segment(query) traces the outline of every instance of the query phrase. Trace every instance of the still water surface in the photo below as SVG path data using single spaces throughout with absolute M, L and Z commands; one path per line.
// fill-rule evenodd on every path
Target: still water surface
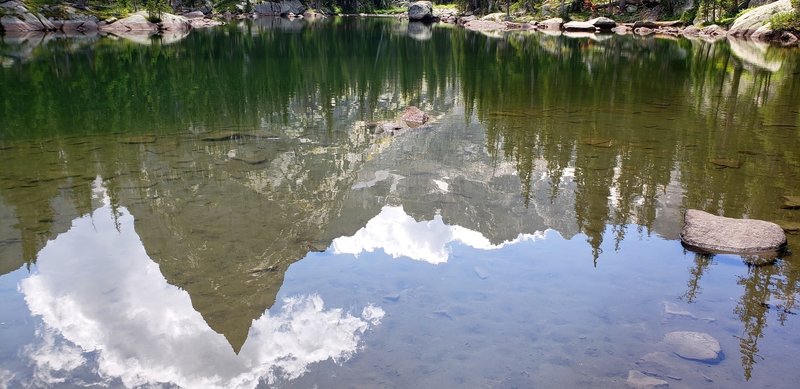
M 0 48 L 0 275 L 0 387 L 246 387 L 622 387 L 631 369 L 659 376 L 673 387 L 788 387 L 798 379 L 800 262 L 790 253 L 771 266 L 749 267 L 736 255 L 699 256 L 684 250 L 678 239 L 684 209 L 698 208 L 726 216 L 759 218 L 788 224 L 800 222 L 800 211 L 781 208 L 783 195 L 800 195 L 800 54 L 738 42 L 726 43 L 629 37 L 572 38 L 521 33 L 495 37 L 441 27 L 431 28 L 390 20 L 333 19 L 317 23 L 265 19 L 193 33 L 178 42 L 95 39 L 3 38 Z M 725 358 L 713 365 L 679 358 L 661 340 L 668 331 L 704 331 L 719 340 Z M 395 120 L 407 105 L 417 105 L 432 116 L 431 124 L 394 135 L 376 134 L 374 123 Z M 650 353 L 661 359 L 656 366 L 641 359 Z

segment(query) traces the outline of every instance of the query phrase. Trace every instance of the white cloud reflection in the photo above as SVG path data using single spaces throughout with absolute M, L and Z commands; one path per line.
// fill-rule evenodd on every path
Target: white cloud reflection
M 44 328 L 38 329 L 35 344 L 26 347 L 23 354 L 33 360 L 35 380 L 40 384 L 57 384 L 68 371 L 83 367 L 95 370 L 102 380 L 119 379 L 127 388 L 160 383 L 171 383 L 190 388 L 253 388 L 262 380 L 292 379 L 303 375 L 311 363 L 332 359 L 338 362 L 346 360 L 357 351 L 361 334 L 379 323 L 385 313 L 378 307 L 368 305 L 358 317 L 339 309 L 326 309 L 319 295 L 297 296 L 285 299 L 280 313 L 266 312 L 252 324 L 248 339 L 237 356 L 223 336 L 210 329 L 199 313 L 192 308 L 190 297 L 186 292 L 167 283 L 156 264 L 148 256 L 133 228 L 133 217 L 124 209 L 118 210 L 119 232 L 115 227 L 111 207 L 107 204 L 88 216 L 75 220 L 71 229 L 46 245 L 39 254 L 37 273 L 21 282 L 20 288 L 32 313 L 42 318 Z M 82 352 L 93 352 L 95 366 L 88 366 Z
M 490 250 L 499 249 L 515 243 L 544 239 L 544 233 L 538 231 L 533 234 L 520 234 L 515 239 L 494 245 L 479 232 L 459 226 L 446 225 L 440 215 L 436 215 L 433 220 L 419 222 L 405 212 L 401 206 L 384 206 L 380 213 L 352 236 L 336 238 L 332 243 L 333 251 L 338 254 L 351 254 L 355 255 L 380 249 L 394 258 L 403 257 L 435 264 L 445 263 L 450 257 L 450 243 L 458 242 L 477 249 Z

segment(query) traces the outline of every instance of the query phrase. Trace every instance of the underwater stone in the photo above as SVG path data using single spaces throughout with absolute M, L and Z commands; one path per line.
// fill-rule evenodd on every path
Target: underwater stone
M 722 358 L 721 347 L 717 339 L 708 334 L 704 333 L 685 331 L 677 331 L 666 334 L 664 338 L 664 343 L 669 347 L 672 352 L 685 359 L 709 363 L 718 363 Z

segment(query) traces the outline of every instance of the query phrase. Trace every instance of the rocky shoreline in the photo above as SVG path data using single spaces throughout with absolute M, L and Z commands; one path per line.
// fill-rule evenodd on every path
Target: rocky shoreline
M 660 21 L 644 20 L 631 23 L 618 23 L 606 17 L 599 17 L 584 21 L 566 21 L 561 18 L 551 18 L 540 21 L 516 21 L 504 13 L 495 13 L 479 17 L 468 13 L 462 14 L 453 9 L 435 9 L 429 1 L 419 1 L 408 4 L 408 13 L 393 15 L 359 14 L 355 16 L 375 16 L 405 18 L 415 22 L 432 23 L 436 22 L 457 25 L 469 30 L 492 34 L 519 31 L 539 31 L 546 34 L 580 37 L 590 37 L 594 34 L 608 34 L 650 36 L 665 38 L 687 37 L 713 41 L 729 38 L 744 38 L 759 42 L 789 46 L 800 46 L 800 33 L 793 31 L 774 31 L 769 26 L 769 18 L 777 13 L 792 11 L 791 0 L 780 0 L 748 11 L 735 20 L 729 29 L 716 25 L 703 26 L 687 25 L 680 21 Z M 179 14 L 161 13 L 159 20 L 153 20 L 146 11 L 139 11 L 120 19 L 112 17 L 103 20 L 84 9 L 78 9 L 69 5 L 53 6 L 58 9 L 44 9 L 34 12 L 19 0 L 0 0 L 0 34 L 15 36 L 37 33 L 54 33 L 69 36 L 110 35 L 137 40 L 153 34 L 170 34 L 178 39 L 196 28 L 206 28 L 220 25 L 229 20 L 252 18 L 263 16 L 293 19 L 319 19 L 327 16 L 309 9 L 298 0 L 286 0 L 255 4 L 246 12 L 244 6 L 237 5 L 237 12 L 214 13 L 212 4 L 208 2 L 195 9 L 185 10 Z
M 718 25 L 703 26 L 687 25 L 681 21 L 664 21 L 644 20 L 631 23 L 618 23 L 606 17 L 599 17 L 584 21 L 566 21 L 561 18 L 552 18 L 540 21 L 517 22 L 504 13 L 495 13 L 479 17 L 472 15 L 460 15 L 452 10 L 436 11 L 429 1 L 419 1 L 410 5 L 407 16 L 409 20 L 424 21 L 435 21 L 458 25 L 470 30 L 488 33 L 497 32 L 526 31 L 536 30 L 549 34 L 562 34 L 575 37 L 596 33 L 615 33 L 620 35 L 633 34 L 643 36 L 653 35 L 657 37 L 674 38 L 680 37 L 693 38 L 715 41 L 728 38 L 742 38 L 785 46 L 800 46 L 800 32 L 774 30 L 770 29 L 770 18 L 777 13 L 793 11 L 791 0 L 780 0 L 775 2 L 751 9 L 738 17 L 728 29 Z

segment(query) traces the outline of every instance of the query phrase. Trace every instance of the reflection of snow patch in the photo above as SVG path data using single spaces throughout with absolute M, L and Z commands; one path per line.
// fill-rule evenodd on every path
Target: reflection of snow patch
M 434 183 L 438 188 L 441 192 L 448 193 L 449 191 L 449 185 L 447 182 L 439 180 L 434 179 L 433 181 Z
M 377 249 L 381 249 L 387 254 L 395 258 L 404 257 L 436 264 L 443 263 L 448 260 L 450 253 L 449 243 L 458 242 L 477 249 L 490 250 L 497 249 L 523 241 L 544 239 L 544 235 L 541 231 L 533 234 L 521 234 L 513 240 L 494 245 L 479 232 L 459 226 L 447 226 L 440 215 L 435 215 L 433 220 L 418 222 L 406 213 L 402 207 L 384 206 L 380 213 L 368 222 L 365 227 L 356 232 L 353 236 L 334 239 L 332 246 L 335 253 L 357 255 L 363 252 L 372 252 Z
M 395 193 L 398 182 L 404 178 L 403 176 L 391 173 L 385 170 L 379 170 L 374 173 L 374 179 L 367 181 L 363 181 L 355 183 L 352 187 L 353 190 L 368 188 L 375 186 L 377 183 L 391 179 L 392 183 L 390 188 L 390 192 Z

